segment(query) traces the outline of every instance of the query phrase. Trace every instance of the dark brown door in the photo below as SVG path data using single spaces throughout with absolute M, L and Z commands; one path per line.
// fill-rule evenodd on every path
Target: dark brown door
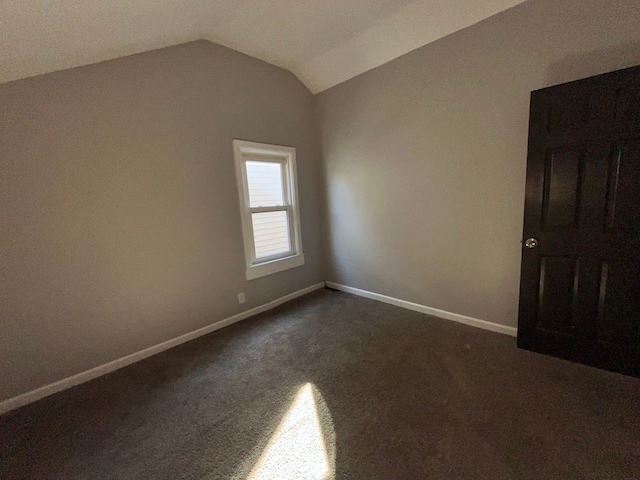
M 640 66 L 532 92 L 531 102 L 518 335 L 519 347 L 626 374 L 640 376 Z

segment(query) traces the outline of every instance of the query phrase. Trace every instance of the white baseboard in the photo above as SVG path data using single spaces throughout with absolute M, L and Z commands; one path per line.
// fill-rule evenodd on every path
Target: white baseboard
M 434 308 L 372 292 L 327 281 L 325 282 L 327 287 L 370 299 L 375 300 L 422 313 L 465 324 L 471 326 L 516 337 L 517 335 L 517 328 L 503 325 L 483 320 Z
M 189 341 L 268 310 L 325 286 L 338 290 L 445 319 L 488 330 L 513 336 L 517 336 L 517 329 L 483 320 L 437 309 L 395 298 L 331 282 L 323 282 L 292 293 L 265 304 L 227 318 L 210 325 L 159 344 L 74 375 L 6 400 L 0 402 L 0 415 L 36 401 L 53 394 L 83 383 L 114 371 Z
M 145 349 L 96 367 L 82 372 L 17 396 L 0 402 L 0 414 L 10 411 L 61 391 L 86 382 L 134 363 L 189 341 L 273 308 L 308 293 L 326 287 L 324 282 L 303 289 L 279 298 L 270 302 L 235 315 L 194 331 Z

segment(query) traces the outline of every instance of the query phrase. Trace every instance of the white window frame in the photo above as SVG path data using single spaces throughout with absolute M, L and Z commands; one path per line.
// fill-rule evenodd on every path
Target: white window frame
M 296 148 L 273 145 L 234 139 L 233 144 L 234 157 L 240 204 L 240 209 L 245 257 L 246 263 L 246 279 L 250 280 L 304 265 L 304 254 L 302 248 L 296 169 Z M 246 165 L 246 161 L 278 162 L 282 164 L 284 202 L 284 206 L 268 207 L 250 207 Z M 252 213 L 269 212 L 273 211 L 286 211 L 289 225 L 289 234 L 291 250 L 287 252 L 257 259 L 255 253 Z

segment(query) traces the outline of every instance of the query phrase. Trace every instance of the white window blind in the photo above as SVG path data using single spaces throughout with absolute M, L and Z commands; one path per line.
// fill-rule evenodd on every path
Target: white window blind
M 289 234 L 289 224 L 286 211 L 277 211 L 275 212 L 252 213 L 252 219 L 256 257 L 259 259 L 291 251 L 291 246 Z
M 250 207 L 284 206 L 283 176 L 282 163 L 270 162 L 246 161 L 247 180 L 249 191 Z

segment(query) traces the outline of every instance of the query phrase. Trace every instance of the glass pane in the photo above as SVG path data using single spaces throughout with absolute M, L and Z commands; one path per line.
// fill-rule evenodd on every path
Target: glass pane
M 270 212 L 252 213 L 252 219 L 254 236 L 255 250 L 257 259 L 288 252 L 292 249 L 289 236 L 288 216 L 286 211 L 277 211 L 275 212 Z
M 270 162 L 247 161 L 246 164 L 248 187 L 249 191 L 250 207 L 262 207 L 279 206 L 284 205 L 283 180 L 282 177 L 282 163 Z

